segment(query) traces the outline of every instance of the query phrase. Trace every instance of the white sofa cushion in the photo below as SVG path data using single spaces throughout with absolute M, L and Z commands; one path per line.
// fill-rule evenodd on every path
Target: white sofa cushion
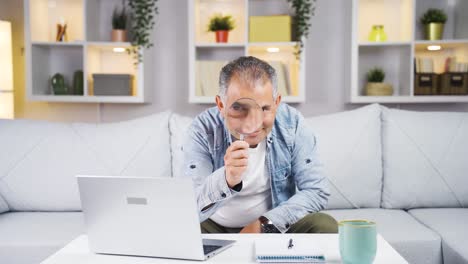
M 468 113 L 428 112 L 419 112 L 390 109 L 383 107 L 383 158 L 384 180 L 382 198 L 382 208 L 401 208 L 405 209 L 427 207 L 468 207 L 468 179 L 467 175 L 468 169 Z
M 468 220 L 468 209 L 464 208 L 436 208 L 432 209 L 413 209 L 408 212 L 419 221 L 439 234 L 442 239 L 442 246 L 444 263 L 468 263 L 468 230 L 467 226 Z
M 12 210 L 25 211 L 31 210 L 50 211 L 81 210 L 80 201 L 75 176 L 79 174 L 102 175 L 114 175 L 149 176 L 171 177 L 169 134 L 168 129 L 169 111 L 157 114 L 124 122 L 97 124 L 89 124 L 77 123 L 71 124 L 21 120 L 3 121 L 0 125 L 0 143 L 3 155 L 0 164 L 0 192 Z
M 377 225 L 377 231 L 410 263 L 438 264 L 442 263 L 441 237 L 438 234 L 417 221 L 409 214 L 402 210 L 376 209 L 346 209 L 344 210 L 328 210 L 323 212 L 332 216 L 338 221 L 353 219 L 365 219 L 375 221 Z
M 9 209 L 8 205 L 1 195 L 1 192 L 0 195 L 0 214 L 4 212 L 10 211 L 9 210 Z
M 380 118 L 381 110 L 378 104 L 372 104 L 355 110 L 320 116 L 310 118 L 306 118 L 306 123 L 315 134 L 318 140 L 319 155 L 324 165 L 324 171 L 330 182 L 330 188 L 331 194 L 328 205 L 328 209 L 360 208 L 365 207 L 376 208 L 380 207 L 382 182 L 381 141 L 381 123 Z
M 171 145 L 172 167 L 172 175 L 175 177 L 184 177 L 185 172 L 184 169 L 184 160 L 183 145 L 186 139 L 187 131 L 191 124 L 193 120 L 193 118 L 182 116 L 174 113 L 171 117 L 169 123 L 169 127 L 171 138 Z
M 47 213 L 43 212 L 14 212 L 1 214 L 0 218 L 0 263 L 17 264 L 22 264 L 39 263 L 85 231 L 82 213 L 78 212 L 51 212 Z

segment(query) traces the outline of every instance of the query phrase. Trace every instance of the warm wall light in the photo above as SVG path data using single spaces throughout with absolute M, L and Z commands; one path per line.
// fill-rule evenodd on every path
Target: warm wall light
M 269 47 L 268 46 L 267 51 L 271 53 L 275 53 L 279 52 L 280 49 L 277 47 Z
M 12 50 L 11 27 L 11 23 L 6 21 L 0 21 L 0 118 L 6 118 L 10 119 L 14 118 L 13 79 L 13 69 Z
M 432 51 L 436 51 L 441 50 L 441 46 L 439 45 L 431 45 L 427 47 L 427 50 Z
M 125 52 L 125 48 L 120 47 L 117 47 L 113 48 L 113 51 L 117 53 L 120 53 Z

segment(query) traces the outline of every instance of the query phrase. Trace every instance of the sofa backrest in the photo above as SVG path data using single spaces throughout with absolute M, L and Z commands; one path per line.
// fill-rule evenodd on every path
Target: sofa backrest
M 442 112 L 418 112 L 393 109 L 382 107 L 383 135 L 383 161 L 384 179 L 382 199 L 382 207 L 386 208 L 405 209 L 427 207 L 468 207 L 468 113 Z
M 170 112 L 164 112 L 124 122 L 96 124 L 72 123 L 55 123 L 40 121 L 18 120 L 0 120 L 0 210 L 2 205 L 2 198 L 7 202 L 10 209 L 14 211 L 61 211 L 80 210 L 80 200 L 75 175 L 79 174 L 100 175 L 123 175 L 149 177 L 170 177 L 171 173 L 168 123 Z
M 9 211 L 9 207 L 4 198 L 0 195 L 0 214 L 4 212 L 5 212 Z
M 381 154 L 380 107 L 376 104 L 350 111 L 310 118 L 304 120 L 318 139 L 319 155 L 324 163 L 325 174 L 330 180 L 331 195 L 328 208 L 380 207 L 382 176 Z M 187 131 L 193 119 L 173 114 L 170 124 L 173 176 L 178 177 L 184 176 L 184 160 L 183 145 Z
M 188 135 L 187 132 L 194 118 L 187 117 L 173 113 L 171 117 L 169 123 L 169 127 L 171 138 L 171 145 L 172 167 L 172 173 L 173 177 L 185 177 L 184 162 L 184 157 L 183 146 Z
M 381 123 L 380 118 L 381 110 L 378 104 L 372 104 L 354 110 L 308 118 L 306 122 L 310 129 L 317 137 L 320 157 L 324 165 L 324 172 L 328 179 L 331 193 L 327 209 L 372 208 L 380 207 L 382 181 L 381 140 Z

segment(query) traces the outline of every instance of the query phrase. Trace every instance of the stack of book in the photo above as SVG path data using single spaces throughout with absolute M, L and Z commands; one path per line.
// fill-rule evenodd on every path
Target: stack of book
M 447 57 L 444 62 L 442 73 L 438 74 L 435 73 L 433 58 L 427 57 L 416 57 L 414 64 L 415 71 L 414 86 L 414 95 L 464 95 L 468 94 L 468 63 L 458 62 L 456 57 Z
M 434 73 L 434 62 L 432 58 L 422 57 L 416 57 L 415 60 L 415 72 L 418 73 Z
M 468 63 L 461 62 L 457 62 L 457 58 L 455 57 L 447 57 L 445 60 L 444 66 L 443 68 L 443 72 L 451 72 L 464 73 L 468 72 Z M 415 73 L 433 73 L 435 72 L 434 67 L 434 62 L 433 58 L 425 57 L 416 57 L 415 60 Z
M 466 72 L 464 73 L 468 72 L 468 63 L 458 63 L 456 59 L 456 57 L 447 57 L 445 61 L 444 70 L 446 72 L 457 72 L 459 73 Z

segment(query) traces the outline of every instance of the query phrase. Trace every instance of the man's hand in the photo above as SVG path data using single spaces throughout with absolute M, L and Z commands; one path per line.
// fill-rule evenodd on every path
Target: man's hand
M 241 233 L 261 233 L 261 224 L 260 220 L 256 219 L 258 220 L 256 220 L 243 228 L 240 232 Z
M 226 151 L 224 158 L 225 169 L 226 173 L 226 180 L 229 187 L 232 188 L 238 184 L 242 181 L 242 175 L 247 168 L 248 162 L 248 152 L 249 144 L 244 141 L 234 141 Z

